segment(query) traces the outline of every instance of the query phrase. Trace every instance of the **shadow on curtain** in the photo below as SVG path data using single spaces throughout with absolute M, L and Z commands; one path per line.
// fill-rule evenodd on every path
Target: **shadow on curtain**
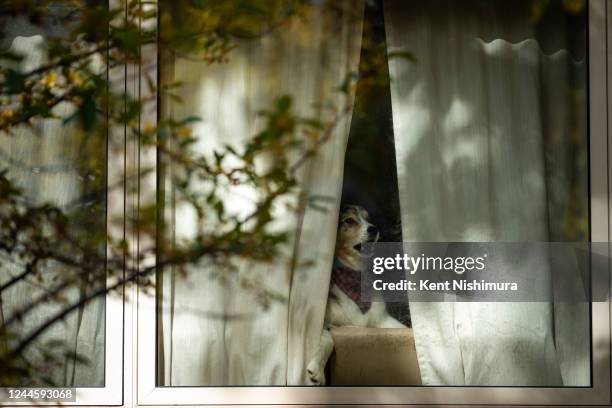
M 417 63 L 391 60 L 392 98 L 403 235 L 405 241 L 423 242 L 486 241 L 588 241 L 588 204 L 586 9 L 566 10 L 560 0 L 536 14 L 531 1 L 386 1 L 384 6 L 389 50 L 404 49 L 414 53 Z M 581 386 L 590 385 L 589 304 L 517 303 L 470 303 L 459 300 L 443 303 L 410 303 L 418 356 L 424 385 Z M 533 273 L 550 274 L 550 270 L 537 270 Z

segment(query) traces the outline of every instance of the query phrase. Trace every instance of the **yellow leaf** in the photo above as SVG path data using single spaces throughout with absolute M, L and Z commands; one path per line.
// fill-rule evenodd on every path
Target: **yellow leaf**
M 188 138 L 186 137 L 190 137 L 192 133 L 191 129 L 187 127 L 181 127 L 183 128 L 179 128 L 177 132 L 178 136 Z
M 54 72 L 50 72 L 42 78 L 40 82 L 44 86 L 48 88 L 52 88 L 57 84 L 57 80 L 58 78 L 56 73 Z

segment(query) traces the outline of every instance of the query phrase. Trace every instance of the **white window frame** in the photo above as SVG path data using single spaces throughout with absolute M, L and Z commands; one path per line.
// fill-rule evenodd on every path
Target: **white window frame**
M 156 306 L 154 297 L 139 290 L 136 309 L 137 335 L 135 362 L 137 369 L 134 395 L 136 404 L 140 406 L 168 406 L 187 405 L 192 406 L 237 404 L 241 405 L 272 404 L 278 405 L 321 404 L 331 405 L 338 404 L 450 404 L 568 405 L 606 405 L 611 403 L 610 386 L 610 328 L 611 304 L 606 301 L 592 303 L 592 387 L 586 388 L 558 387 L 483 387 L 445 386 L 427 387 L 421 386 L 399 387 L 276 387 L 272 386 L 252 387 L 160 387 L 156 385 Z M 610 160 L 612 149 L 608 140 L 608 118 L 612 118 L 612 104 L 608 105 L 607 81 L 612 79 L 612 70 L 607 73 L 607 42 L 612 43 L 612 35 L 606 28 L 612 21 L 612 4 L 607 4 L 606 0 L 590 0 L 588 10 L 589 76 L 590 185 L 591 225 L 591 242 L 610 242 L 610 221 L 611 213 L 609 192 L 611 187 Z M 592 281 L 593 287 L 600 285 L 609 286 L 609 281 L 604 282 Z

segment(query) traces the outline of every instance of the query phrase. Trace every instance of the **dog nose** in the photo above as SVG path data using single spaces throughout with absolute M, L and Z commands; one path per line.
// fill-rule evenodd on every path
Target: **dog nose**
M 377 233 L 378 231 L 377 227 L 375 226 L 370 226 L 367 228 L 367 232 L 373 234 L 373 233 Z

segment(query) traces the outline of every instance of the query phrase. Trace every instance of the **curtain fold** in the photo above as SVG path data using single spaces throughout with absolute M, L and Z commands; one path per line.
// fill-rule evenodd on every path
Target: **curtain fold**
M 160 358 L 160 382 L 165 385 L 289 385 L 307 384 L 305 365 L 316 347 L 322 329 L 333 256 L 342 178 L 343 161 L 351 115 L 341 120 L 329 141 L 323 145 L 319 153 L 301 169 L 298 176 L 302 189 L 310 195 L 323 196 L 331 199 L 326 212 L 320 212 L 307 207 L 297 219 L 294 212 L 281 208 L 275 208 L 275 227 L 297 231 L 292 242 L 281 250 L 281 256 L 271 264 L 242 263 L 238 272 L 284 296 L 288 301 L 273 303 L 268 310 L 261 310 L 248 292 L 227 285 L 212 277 L 215 271 L 205 264 L 190 268 L 187 278 L 181 278 L 171 271 L 165 272 L 158 283 Z M 322 115 L 322 104 L 342 101 L 337 89 L 349 72 L 357 72 L 360 47 L 363 1 L 340 1 L 337 8 L 340 12 L 336 20 L 324 13 L 326 2 L 308 2 L 308 16 L 255 40 L 243 41 L 228 57 L 228 62 L 217 66 L 177 57 L 171 64 L 172 78 L 184 83 L 179 92 L 183 102 L 179 104 L 168 103 L 168 114 L 178 118 L 195 115 L 202 119 L 193 125 L 193 133 L 201 138 L 198 148 L 201 153 L 209 153 L 222 143 L 240 147 L 262 127 L 260 110 L 268 108 L 281 95 L 291 95 L 295 114 L 304 117 L 316 117 Z M 239 214 L 252 212 L 255 192 L 242 186 L 234 186 L 225 192 L 227 210 Z M 193 232 L 193 216 L 187 208 L 172 208 L 175 239 L 189 237 Z
M 571 19 L 560 17 L 547 22 L 534 20 L 529 2 L 436 1 L 432 2 L 386 0 L 384 4 L 389 51 L 404 50 L 414 53 L 416 64 L 398 59 L 390 59 L 392 105 L 400 197 L 403 240 L 419 242 L 488 241 L 582 241 L 588 238 L 588 203 L 586 161 L 586 63 L 583 43 L 585 26 L 564 24 Z M 588 305 L 570 305 L 560 309 L 552 303 L 467 303 L 457 299 L 453 302 L 427 303 L 409 302 L 423 384 L 433 385 L 574 386 L 589 385 Z M 550 276 L 550 268 L 533 271 Z M 557 313 L 564 313 L 570 320 L 559 319 Z M 570 331 L 586 334 L 572 337 Z

